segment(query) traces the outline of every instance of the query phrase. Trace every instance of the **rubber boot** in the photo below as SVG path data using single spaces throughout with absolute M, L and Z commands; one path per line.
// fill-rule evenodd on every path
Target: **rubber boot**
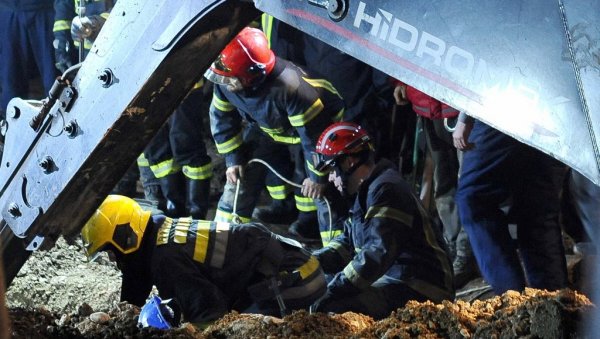
M 205 220 L 209 208 L 210 200 L 210 179 L 201 180 L 197 180 L 186 178 L 187 184 L 187 206 L 188 214 L 194 219 L 200 219 Z
M 317 214 L 315 210 L 315 212 L 300 212 L 298 215 L 298 219 L 291 224 L 288 230 L 289 234 L 299 237 L 309 239 L 320 239 L 319 227 Z
M 144 193 L 144 198 L 149 201 L 153 204 L 161 211 L 166 211 L 166 200 L 163 194 L 161 189 L 160 182 L 154 175 L 152 171 L 149 166 L 142 166 L 138 165 L 140 176 L 140 180 L 143 187 Z
M 255 209 L 253 217 L 265 223 L 276 224 L 289 224 L 296 220 L 298 216 L 298 212 L 295 205 L 295 201 L 293 195 L 289 195 L 284 199 L 272 199 L 271 205 L 264 207 Z
M 161 189 L 166 200 L 165 215 L 172 218 L 186 217 L 187 216 L 185 204 L 186 202 L 186 185 L 184 176 L 180 171 L 166 176 L 159 179 Z

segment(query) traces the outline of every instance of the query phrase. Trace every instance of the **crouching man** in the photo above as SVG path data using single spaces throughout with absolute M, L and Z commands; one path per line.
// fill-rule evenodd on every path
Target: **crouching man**
M 236 224 L 196 220 L 189 218 L 172 219 L 161 215 L 152 215 L 131 198 L 111 194 L 101 205 L 81 231 L 87 256 L 93 260 L 102 250 L 112 253 L 122 274 L 121 300 L 142 307 L 154 284 L 163 299 L 171 299 L 176 316 L 181 313 L 184 321 L 203 327 L 232 310 L 278 316 L 290 310 L 307 308 L 325 292 L 326 284 L 323 272 L 318 261 L 297 242 L 274 234 L 263 225 L 258 223 Z
M 441 302 L 454 299 L 452 268 L 443 240 L 440 228 L 433 224 L 419 201 L 394 167 L 392 163 L 386 160 L 374 161 L 374 152 L 369 135 L 358 125 L 346 121 L 330 125 L 318 139 L 314 160 L 317 171 L 331 171 L 330 178 L 351 203 L 350 216 L 345 223 L 343 232 L 326 246 L 315 253 L 326 273 L 335 274 L 329 284 L 327 294 L 314 306 L 317 311 L 338 313 L 350 311 L 366 314 L 378 319 L 386 317 L 409 300 Z

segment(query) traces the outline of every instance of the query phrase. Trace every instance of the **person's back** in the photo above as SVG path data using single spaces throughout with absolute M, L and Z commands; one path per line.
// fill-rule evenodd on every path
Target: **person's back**
M 95 256 L 99 251 L 110 250 L 115 254 L 118 266 L 123 275 L 121 300 L 141 306 L 155 284 L 163 300 L 173 298 L 175 309 L 183 314 L 185 321 L 202 325 L 217 319 L 233 309 L 240 311 L 251 310 L 256 313 L 279 315 L 287 310 L 280 307 L 279 298 L 289 310 L 307 308 L 325 292 L 325 278 L 318 261 L 297 242 L 274 234 L 261 224 L 233 224 L 187 218 L 171 219 L 161 214 L 153 215 L 144 210 L 132 199 L 122 196 L 109 196 L 81 231 L 88 257 Z

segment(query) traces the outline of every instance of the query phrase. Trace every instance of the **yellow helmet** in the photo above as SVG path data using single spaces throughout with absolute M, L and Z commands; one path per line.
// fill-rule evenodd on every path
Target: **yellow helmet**
M 124 254 L 132 253 L 140 247 L 141 241 L 149 220 L 151 212 L 143 210 L 139 204 L 129 197 L 117 195 L 109 195 L 82 229 L 81 233 L 88 258 L 92 260 L 104 249 L 106 245 L 112 245 L 117 250 Z

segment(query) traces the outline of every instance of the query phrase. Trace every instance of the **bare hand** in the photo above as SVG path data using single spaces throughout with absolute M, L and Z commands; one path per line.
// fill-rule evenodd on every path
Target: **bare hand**
M 320 184 L 313 182 L 310 178 L 306 178 L 303 182 L 301 191 L 304 196 L 309 197 L 313 199 L 321 198 L 322 197 L 324 193 L 326 188 L 326 184 Z
M 406 93 L 406 86 L 400 85 L 399 85 L 394 88 L 393 96 L 397 105 L 406 105 L 410 102 L 407 100 Z
M 238 179 L 241 179 L 243 176 L 243 166 L 241 165 L 235 165 L 227 168 L 225 173 L 226 175 L 226 179 L 227 183 L 234 184 L 236 184 Z
M 459 122 L 457 122 L 453 133 L 452 132 L 454 146 L 459 150 L 464 151 L 468 150 L 473 148 L 474 144 L 468 141 L 473 125 L 472 123 Z

